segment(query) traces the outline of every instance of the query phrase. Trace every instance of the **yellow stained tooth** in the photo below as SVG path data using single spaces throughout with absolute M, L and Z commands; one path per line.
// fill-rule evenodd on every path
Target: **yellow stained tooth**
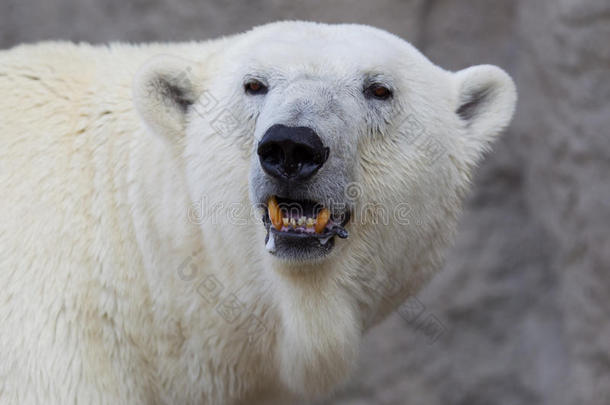
M 293 218 L 291 218 L 290 220 L 290 224 L 294 229 L 296 226 L 296 220 Z
M 318 233 L 322 233 L 324 230 L 330 218 L 330 213 L 328 209 L 324 208 L 322 208 L 318 214 L 316 219 L 315 228 L 315 232 Z
M 313 228 L 315 223 L 314 219 L 310 218 L 307 218 L 306 220 L 306 224 L 308 228 Z
M 280 208 L 277 202 L 275 197 L 271 197 L 268 201 L 268 213 L 271 221 L 276 230 L 280 230 L 282 226 L 282 217 Z
M 290 221 L 289 218 L 283 217 L 285 218 L 282 218 L 283 225 L 287 227 L 290 225 Z

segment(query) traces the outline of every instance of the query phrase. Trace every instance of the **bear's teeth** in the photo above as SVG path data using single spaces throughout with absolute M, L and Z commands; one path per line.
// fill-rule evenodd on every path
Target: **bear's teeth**
M 315 228 L 315 232 L 319 234 L 323 232 L 327 224 L 330 219 L 330 213 L 328 209 L 326 208 L 322 208 L 318 214 L 316 219 Z
M 282 227 L 282 217 L 280 208 L 274 196 L 268 199 L 268 214 L 271 221 L 276 230 L 280 230 Z
M 326 208 L 322 208 L 317 214 L 316 218 L 312 218 L 304 216 L 297 218 L 292 218 L 289 216 L 284 217 L 284 216 L 274 195 L 268 199 L 268 213 L 270 221 L 276 230 L 281 231 L 283 227 L 297 229 L 295 228 L 304 226 L 308 229 L 314 228 L 315 232 L 319 234 L 324 232 L 325 229 L 330 220 L 330 211 Z
M 274 234 L 271 232 L 270 231 L 268 238 L 268 240 L 265 247 L 268 252 L 273 253 L 275 252 L 275 245 Z

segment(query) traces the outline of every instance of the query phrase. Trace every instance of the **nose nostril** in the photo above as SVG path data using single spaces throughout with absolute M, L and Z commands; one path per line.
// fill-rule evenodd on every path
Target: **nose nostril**
M 308 147 L 299 145 L 294 148 L 292 155 L 294 161 L 298 164 L 306 164 L 314 162 L 314 155 L 312 150 Z
M 277 165 L 281 163 L 284 159 L 284 153 L 282 149 L 279 145 L 273 143 L 267 145 L 261 150 L 259 154 L 263 160 L 267 163 L 271 165 Z
M 275 125 L 269 128 L 259 143 L 257 152 L 263 169 L 269 176 L 284 180 L 304 180 L 314 175 L 325 162 L 328 156 L 328 151 L 317 134 L 311 128 L 303 127 L 287 127 L 283 125 Z

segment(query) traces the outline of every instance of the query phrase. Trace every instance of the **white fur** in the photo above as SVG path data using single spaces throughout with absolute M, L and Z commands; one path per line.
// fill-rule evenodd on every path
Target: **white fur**
M 452 74 L 434 65 L 409 44 L 385 32 L 367 26 L 288 22 L 267 25 L 239 35 L 205 43 L 91 46 L 56 42 L 22 46 L 0 53 L 0 325 L 0 403 L 175 404 L 289 403 L 294 396 L 313 398 L 328 395 L 348 377 L 356 361 L 361 335 L 429 280 L 442 263 L 442 252 L 451 238 L 471 172 L 488 144 L 510 121 L 516 97 L 511 79 L 497 67 L 478 66 Z M 252 149 L 269 124 L 292 119 L 315 125 L 337 152 L 349 158 L 351 180 L 358 183 L 359 194 L 348 240 L 339 240 L 330 256 L 313 263 L 296 264 L 275 259 L 264 248 L 264 227 L 257 222 L 261 212 L 251 209 L 249 174 L 258 162 Z M 396 88 L 393 104 L 369 104 L 356 89 L 363 71 L 384 72 Z M 420 149 L 400 133 L 399 122 L 409 114 L 447 151 L 432 165 Z M 407 201 L 412 219 L 409 225 L 371 220 L 357 208 L 375 205 L 391 212 Z M 249 98 L 243 92 L 243 76 L 256 73 L 276 81 L 267 98 Z M 212 130 L 212 120 L 225 108 L 240 125 L 227 135 Z M 234 296 L 244 305 L 237 319 L 230 322 L 219 315 L 217 304 Z M 462 119 L 454 112 L 475 93 L 486 97 L 469 120 Z M 186 112 L 158 91 L 167 84 L 195 105 Z M 244 323 L 252 315 L 262 322 L 264 331 L 253 340 Z M 211 94 L 218 105 L 211 114 L 202 105 Z M 291 106 L 309 99 L 296 116 Z M 331 106 L 341 113 L 323 115 Z M 198 294 L 207 285 L 214 294 Z M 398 286 L 390 295 L 386 286 Z

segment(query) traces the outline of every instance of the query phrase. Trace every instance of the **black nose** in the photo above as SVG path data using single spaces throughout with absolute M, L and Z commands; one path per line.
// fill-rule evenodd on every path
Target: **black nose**
M 270 176 L 283 180 L 304 180 L 314 175 L 327 160 L 330 148 L 324 147 L 321 138 L 309 127 L 290 127 L 278 124 L 269 128 L 259 143 L 257 151 L 263 170 Z

